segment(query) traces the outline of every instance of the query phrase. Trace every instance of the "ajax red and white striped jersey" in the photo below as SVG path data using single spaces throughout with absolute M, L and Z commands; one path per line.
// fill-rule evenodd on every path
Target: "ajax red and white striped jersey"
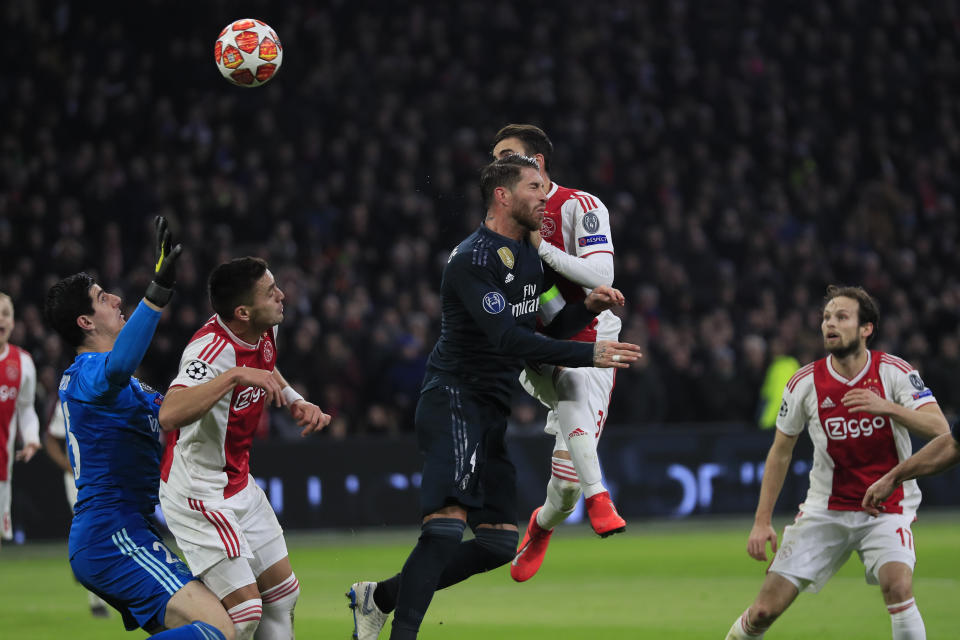
M 560 186 L 554 183 L 550 190 L 540 231 L 542 239 L 571 255 L 583 258 L 591 254 L 601 252 L 614 253 L 608 210 L 598 198 L 586 192 Z M 571 339 L 586 342 L 595 342 L 598 338 L 602 340 L 616 340 L 619 334 L 621 323 L 618 317 L 608 310 L 602 313 Z M 557 273 L 555 273 L 556 284 L 566 303 L 580 302 L 585 298 L 588 291 Z
M 249 475 L 249 452 L 264 406 L 265 392 L 258 387 L 237 387 L 223 397 L 197 421 L 169 434 L 161 470 L 161 479 L 171 489 L 183 495 L 201 499 L 228 498 L 245 488 Z M 242 366 L 274 371 L 276 361 L 275 328 L 261 336 L 257 344 L 247 344 L 230 331 L 218 316 L 214 315 L 193 337 L 182 355 L 178 374 L 169 388 L 197 386 L 237 366 Z
M 36 383 L 36 373 L 33 361 L 28 352 L 8 343 L 0 354 L 0 482 L 9 481 L 14 455 L 14 447 L 17 430 L 19 428 L 23 443 L 39 444 L 39 420 L 34 407 Z
M 776 427 L 788 435 L 798 435 L 806 425 L 814 447 L 814 458 L 810 476 L 810 485 L 803 509 L 815 508 L 850 511 L 861 510 L 861 501 L 868 487 L 894 466 L 911 455 L 911 443 L 908 430 L 891 418 L 862 412 L 852 413 L 843 406 L 841 399 L 850 390 L 864 388 L 911 410 L 936 401 L 931 390 L 926 387 L 916 370 L 904 360 L 879 351 L 868 351 L 867 364 L 854 378 L 848 380 L 834 370 L 831 356 L 814 362 L 800 369 L 786 385 Z M 921 494 L 915 480 L 909 480 L 897 489 L 884 504 L 886 513 L 915 513 L 920 503 Z

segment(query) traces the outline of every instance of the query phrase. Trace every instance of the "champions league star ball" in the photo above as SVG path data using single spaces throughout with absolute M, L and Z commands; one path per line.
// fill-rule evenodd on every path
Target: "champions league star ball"
M 216 64 L 224 78 L 236 85 L 244 87 L 255 87 L 267 83 L 280 68 L 283 57 L 283 48 L 274 30 L 262 21 L 254 19 L 242 19 L 233 22 L 223 29 L 216 42 L 214 53 Z

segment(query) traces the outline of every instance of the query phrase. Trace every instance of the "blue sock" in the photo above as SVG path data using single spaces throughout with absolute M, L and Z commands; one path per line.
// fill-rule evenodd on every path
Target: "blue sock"
M 193 623 L 161 632 L 150 637 L 161 640 L 225 640 L 225 636 L 215 627 L 207 623 L 200 621 L 194 621 Z

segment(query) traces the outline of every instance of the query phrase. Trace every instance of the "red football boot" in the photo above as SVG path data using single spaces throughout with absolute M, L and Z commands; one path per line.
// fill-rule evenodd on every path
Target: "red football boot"
M 626 530 L 626 522 L 618 513 L 612 501 L 608 492 L 605 491 L 585 499 L 588 516 L 592 527 L 596 533 L 602 537 L 606 537 Z
M 526 532 L 515 557 L 511 564 L 510 572 L 513 579 L 519 583 L 530 579 L 536 574 L 543 562 L 553 529 L 548 530 L 541 528 L 536 519 L 542 507 L 538 507 L 532 514 Z

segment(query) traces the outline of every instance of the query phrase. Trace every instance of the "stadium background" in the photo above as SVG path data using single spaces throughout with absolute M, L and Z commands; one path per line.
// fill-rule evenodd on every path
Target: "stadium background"
M 55 278 L 85 268 L 133 305 L 150 278 L 149 233 L 154 214 L 166 214 L 187 248 L 176 297 L 139 375 L 160 389 L 172 378 L 180 348 L 208 313 L 204 276 L 220 260 L 247 253 L 267 257 L 287 295 L 279 364 L 287 377 L 336 418 L 326 433 L 302 442 L 280 413 L 270 415 L 254 448 L 253 467 L 288 527 L 291 557 L 304 588 L 296 615 L 300 637 L 348 637 L 351 622 L 340 594 L 354 579 L 377 579 L 400 566 L 413 542 L 418 465 L 411 432 L 412 410 L 425 359 L 438 331 L 438 278 L 448 250 L 481 221 L 477 176 L 495 131 L 506 122 L 538 122 L 556 142 L 553 177 L 601 196 L 610 209 L 617 251 L 617 284 L 628 297 L 623 336 L 645 347 L 642 367 L 620 374 L 602 446 L 606 474 L 631 530 L 599 544 L 582 523 L 562 531 L 540 576 L 521 587 L 495 571 L 438 594 L 424 625 L 423 638 L 719 638 L 757 590 L 764 567 L 743 553 L 769 431 L 757 429 L 762 381 L 771 364 L 819 357 L 818 305 L 828 282 L 861 283 L 880 299 L 882 316 L 878 346 L 916 363 L 951 419 L 958 415 L 960 361 L 957 194 L 960 3 L 845 0 L 590 1 L 208 1 L 72 2 L 65 0 L 9 0 L 0 5 L 0 47 L 5 63 L 0 95 L 0 290 L 11 292 L 17 307 L 16 343 L 31 350 L 41 375 L 37 406 L 45 418 L 68 355 L 40 320 L 42 296 Z M 93 620 L 66 563 L 63 540 L 69 517 L 59 474 L 42 455 L 14 469 L 14 520 L 23 546 L 4 545 L 0 558 L 0 637 L 129 638 L 115 619 Z M 931 638 L 954 637 L 957 596 L 956 511 L 937 512 L 936 505 L 956 506 L 957 471 L 922 482 L 926 501 L 916 528 L 920 560 L 915 587 Z M 859 563 L 850 562 L 818 598 L 803 598 L 778 622 L 777 638 L 885 638 L 890 629 L 876 590 L 864 587 Z M 250 15 L 274 26 L 286 47 L 283 68 L 267 87 L 248 91 L 228 86 L 213 67 L 213 41 L 224 24 Z M 543 411 L 518 395 L 511 432 L 525 506 L 541 501 L 550 441 L 538 433 Z M 774 522 L 785 525 L 804 488 L 809 446 L 804 436 Z
M 820 356 L 819 301 L 828 282 L 862 284 L 881 301 L 879 347 L 917 364 L 950 419 L 960 403 L 960 290 L 958 262 L 958 3 L 840 2 L 415 2 L 189 2 L 87 3 L 15 0 L 0 7 L 6 80 L 0 86 L 0 287 L 16 300 L 17 328 L 12 340 L 32 352 L 39 371 L 38 407 L 46 418 L 68 353 L 41 321 L 42 296 L 56 278 L 84 268 L 133 306 L 150 278 L 149 231 L 155 214 L 166 214 L 186 248 L 175 298 L 139 374 L 160 389 L 173 377 L 182 346 L 209 314 L 204 277 L 219 261 L 247 253 L 266 257 L 286 294 L 286 318 L 280 329 L 280 370 L 335 419 L 325 433 L 305 443 L 281 412 L 265 419 L 252 466 L 275 500 L 277 477 L 288 503 L 307 509 L 325 495 L 333 511 L 301 514 L 309 527 L 412 523 L 418 462 L 411 438 L 413 408 L 426 357 L 438 333 L 438 279 L 448 251 L 481 221 L 477 176 L 496 130 L 507 122 L 534 122 L 547 129 L 557 148 L 551 176 L 599 195 L 611 210 L 618 285 L 627 295 L 623 339 L 643 345 L 643 364 L 619 376 L 605 438 L 607 471 L 628 517 L 752 511 L 768 433 L 757 430 L 761 386 L 770 364 L 787 356 L 805 362 Z M 251 91 L 221 80 L 211 58 L 214 38 L 226 23 L 244 16 L 263 18 L 276 29 L 285 47 L 284 67 L 268 86 Z M 15 513 L 28 536 L 63 535 L 66 515 L 47 506 L 59 479 L 46 460 L 15 468 Z M 540 500 L 550 441 L 537 436 L 544 412 L 519 395 L 511 428 L 524 469 L 524 502 Z M 928 486 L 928 503 L 952 504 L 948 475 Z M 359 495 L 369 502 L 369 515 L 340 518 Z M 800 486 L 781 502 L 790 510 L 805 487 L 801 455 Z M 290 454 L 304 465 L 283 465 Z

